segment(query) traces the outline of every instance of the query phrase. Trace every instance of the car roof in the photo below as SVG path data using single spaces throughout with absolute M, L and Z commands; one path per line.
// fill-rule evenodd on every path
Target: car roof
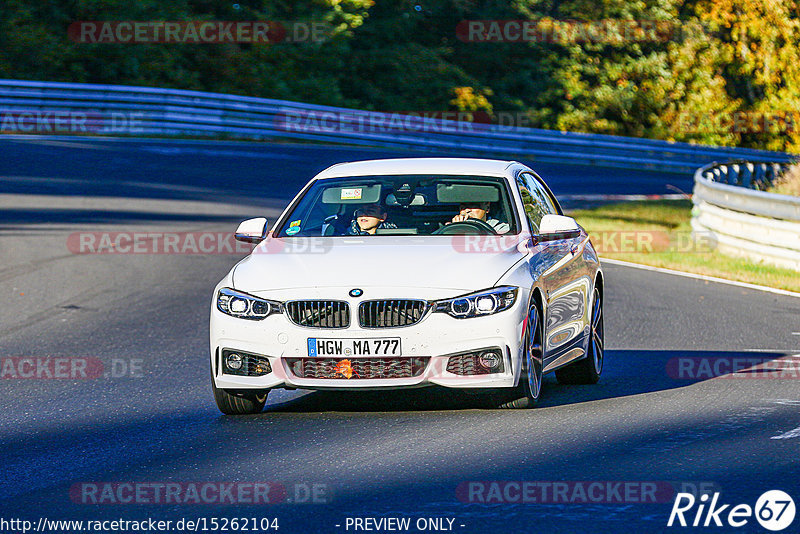
M 513 161 L 470 158 L 398 158 L 394 159 L 381 159 L 341 163 L 332 166 L 319 173 L 315 178 L 320 179 L 353 176 L 407 175 L 422 174 L 495 176 L 506 176 L 508 167 L 517 163 Z

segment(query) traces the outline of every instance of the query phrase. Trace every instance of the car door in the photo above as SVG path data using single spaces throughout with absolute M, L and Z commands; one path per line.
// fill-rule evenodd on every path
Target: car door
M 589 279 L 586 275 L 580 253 L 581 241 L 587 237 L 583 235 L 579 238 L 543 242 L 538 253 L 534 254 L 530 260 L 533 277 L 541 279 L 547 305 L 545 315 L 544 368 L 560 365 L 582 354 L 585 330 L 588 326 L 587 297 L 590 291 Z M 524 171 L 518 176 L 517 183 L 529 223 L 534 233 L 538 233 L 542 217 L 548 214 L 561 214 L 558 204 L 537 176 L 530 172 Z

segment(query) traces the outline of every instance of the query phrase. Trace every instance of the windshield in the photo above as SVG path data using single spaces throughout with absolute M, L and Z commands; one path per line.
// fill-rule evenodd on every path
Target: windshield
M 505 180 L 497 177 L 466 176 L 400 175 L 396 176 L 364 176 L 317 180 L 295 205 L 276 232 L 277 237 L 415 235 L 475 235 L 518 234 L 518 226 Z

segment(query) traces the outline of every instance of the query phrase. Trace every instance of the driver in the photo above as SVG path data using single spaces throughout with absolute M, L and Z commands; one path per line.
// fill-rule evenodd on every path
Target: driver
M 493 228 L 497 234 L 506 234 L 510 229 L 510 225 L 493 218 L 489 217 L 490 202 L 472 202 L 470 203 L 461 203 L 459 213 L 452 218 L 451 223 L 462 222 L 466 221 L 471 218 L 482 220 Z
M 377 229 L 396 228 L 398 227 L 394 224 L 386 221 L 387 215 L 380 205 L 376 204 L 369 204 L 359 208 L 355 212 L 355 217 L 345 235 L 375 235 Z

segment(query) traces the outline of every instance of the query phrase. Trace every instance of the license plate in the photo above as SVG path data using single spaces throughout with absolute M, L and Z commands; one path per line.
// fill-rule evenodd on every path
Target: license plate
M 401 356 L 400 337 L 393 338 L 374 338 L 344 339 L 308 338 L 308 351 L 309 357 L 344 357 L 367 356 Z

